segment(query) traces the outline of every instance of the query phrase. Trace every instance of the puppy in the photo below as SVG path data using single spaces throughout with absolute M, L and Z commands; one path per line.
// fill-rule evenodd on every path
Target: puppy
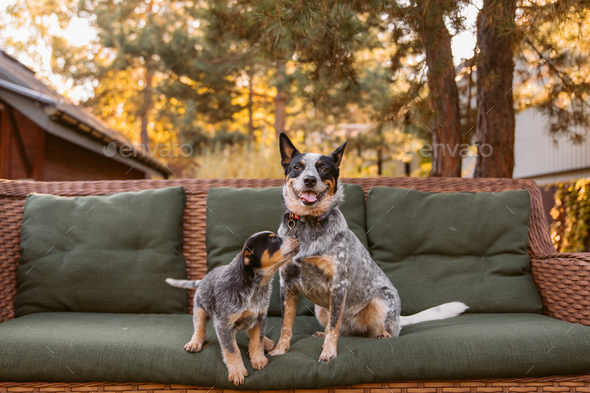
M 280 134 L 280 152 L 286 176 L 282 193 L 286 210 L 279 228 L 280 236 L 295 236 L 300 244 L 300 250 L 294 259 L 280 268 L 283 323 L 280 340 L 269 356 L 284 354 L 289 350 L 299 293 L 316 304 L 315 315 L 326 331 L 315 333 L 319 337 L 324 337 L 323 349 L 319 361 L 327 362 L 337 356 L 337 342 L 339 336 L 360 336 L 374 338 L 398 337 L 402 326 L 427 321 L 454 317 L 465 311 L 468 306 L 459 302 L 446 303 L 407 317 L 400 316 L 401 302 L 397 291 L 389 279 L 372 259 L 369 253 L 348 226 L 339 206 L 343 200 L 343 190 L 338 181 L 339 171 L 346 143 L 327 156 L 313 153 L 300 153 L 284 133 Z
M 267 313 L 272 288 L 271 284 L 274 273 L 298 252 L 298 241 L 292 238 L 278 236 L 271 232 L 259 232 L 246 240 L 242 250 L 228 265 L 215 268 L 201 280 L 194 281 L 166 279 L 167 283 L 175 287 L 186 288 L 196 288 L 193 313 L 194 333 L 190 341 L 184 347 L 187 352 L 201 352 L 206 338 L 206 326 L 209 318 L 213 316 L 215 329 L 222 351 L 223 359 L 228 371 L 229 380 L 237 386 L 243 383 L 248 373 L 244 365 L 235 337 L 236 330 L 246 330 L 249 337 L 249 355 L 253 369 L 260 370 L 269 363 L 263 351 L 270 351 L 275 344 L 265 336 Z

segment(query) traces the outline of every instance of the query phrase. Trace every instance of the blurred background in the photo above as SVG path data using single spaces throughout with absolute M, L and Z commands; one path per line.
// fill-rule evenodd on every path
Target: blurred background
M 590 175 L 589 105 L 590 75 L 590 1 L 520 1 L 512 0 L 434 1 L 407 0 L 386 2 L 359 1 L 227 0 L 196 1 L 152 0 L 7 0 L 0 11 L 0 178 L 50 181 L 155 178 L 263 178 L 282 177 L 277 140 L 279 132 L 287 132 L 301 150 L 328 153 L 345 140 L 349 142 L 341 173 L 342 177 L 374 176 L 424 176 L 511 177 L 531 179 L 545 187 L 546 209 L 557 247 L 570 252 L 587 246 L 590 215 L 587 179 Z

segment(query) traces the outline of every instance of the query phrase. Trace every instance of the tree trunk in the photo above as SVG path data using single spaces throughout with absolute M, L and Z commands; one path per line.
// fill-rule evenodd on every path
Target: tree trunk
M 360 159 L 359 160 L 358 171 L 360 175 L 362 172 L 363 167 L 362 152 L 363 150 L 359 144 L 357 147 L 357 155 Z
M 478 29 L 477 38 L 479 50 L 477 66 L 477 127 L 476 142 L 479 151 L 476 162 L 475 177 L 512 177 L 514 164 L 515 114 L 514 113 L 512 87 L 514 66 L 513 57 L 514 27 L 516 0 L 484 0 L 483 7 L 479 14 L 477 23 Z
M 377 174 L 378 176 L 382 176 L 383 170 L 383 154 L 382 150 L 384 150 L 380 147 L 378 148 L 377 149 L 377 167 L 378 172 Z
M 248 106 L 248 131 L 249 141 L 252 142 L 254 141 L 254 136 L 253 113 L 253 99 L 254 95 L 253 88 L 253 77 L 249 77 L 249 94 L 247 108 Z
M 463 129 L 467 129 L 466 133 L 463 136 L 463 141 L 469 145 L 471 140 L 475 133 L 471 133 L 472 127 L 476 127 L 476 117 L 477 115 L 476 108 L 472 108 L 473 93 L 473 89 L 475 84 L 473 77 L 473 72 L 475 65 L 475 54 L 469 62 L 469 74 L 468 87 L 467 108 L 465 114 L 465 123 L 466 127 Z
M 148 115 L 149 110 L 151 106 L 152 98 L 152 72 L 147 66 L 145 70 L 144 80 L 143 99 L 142 108 L 140 114 L 141 125 L 141 129 L 140 133 L 141 143 L 145 148 L 149 148 L 150 140 L 147 129 L 148 123 L 149 122 Z
M 275 98 L 275 131 L 277 138 L 280 133 L 285 131 L 286 117 L 286 102 L 287 98 L 285 82 L 286 78 L 285 72 L 285 68 L 284 64 L 280 64 L 277 69 L 277 73 L 276 84 L 277 94 Z
M 275 129 L 277 137 L 281 132 L 285 132 L 286 116 L 286 101 L 287 97 L 286 93 L 281 90 L 277 90 L 277 94 L 275 98 Z
M 451 36 L 445 24 L 441 13 L 436 13 L 429 18 L 428 22 L 420 23 L 419 31 L 422 42 L 425 48 L 426 60 L 428 68 L 428 84 L 430 91 L 430 99 L 434 120 L 430 130 L 432 134 L 433 147 L 432 168 L 430 176 L 461 177 L 461 157 L 459 153 L 462 140 L 460 124 L 459 99 L 457 87 L 455 80 L 455 73 L 451 45 Z

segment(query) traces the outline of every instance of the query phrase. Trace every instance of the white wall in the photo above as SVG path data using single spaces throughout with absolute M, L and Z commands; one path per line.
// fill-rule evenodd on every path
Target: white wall
M 553 181 L 574 179 L 587 176 L 590 169 L 590 132 L 583 144 L 575 145 L 565 137 L 560 137 L 557 144 L 553 143 L 553 139 L 549 134 L 547 117 L 533 107 L 516 114 L 515 149 L 515 157 L 514 178 L 532 178 L 541 183 L 548 183 Z

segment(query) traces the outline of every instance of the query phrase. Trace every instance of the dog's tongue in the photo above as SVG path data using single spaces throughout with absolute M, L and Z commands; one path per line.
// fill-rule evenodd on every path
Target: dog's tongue
M 318 199 L 316 199 L 316 196 L 313 192 L 309 191 L 306 191 L 301 194 L 302 198 L 306 200 L 308 202 L 314 202 Z

